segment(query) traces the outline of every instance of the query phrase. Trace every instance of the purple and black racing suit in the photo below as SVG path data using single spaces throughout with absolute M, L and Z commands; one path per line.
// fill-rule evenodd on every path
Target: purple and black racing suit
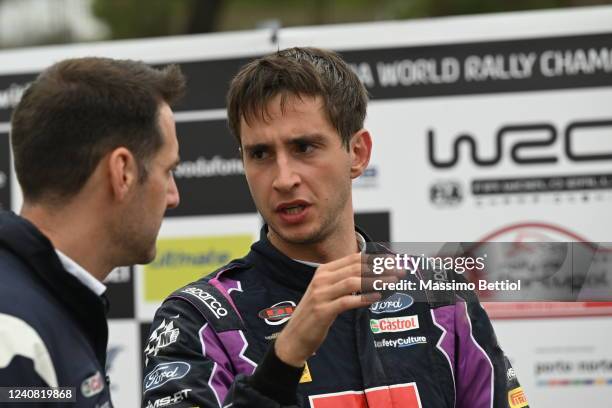
M 473 292 L 453 292 L 451 296 L 431 296 L 428 301 L 414 301 L 414 294 L 397 292 L 370 307 L 344 312 L 337 317 L 321 347 L 308 361 L 304 371 L 282 363 L 273 352 L 273 342 L 303 295 L 313 276 L 315 268 L 290 259 L 271 245 L 266 236 L 266 226 L 246 257 L 231 262 L 213 274 L 176 291 L 167 298 L 156 313 L 144 357 L 143 407 L 279 407 L 300 406 L 322 408 L 331 407 L 424 408 L 522 408 L 528 405 L 514 372 L 498 343 L 488 317 Z

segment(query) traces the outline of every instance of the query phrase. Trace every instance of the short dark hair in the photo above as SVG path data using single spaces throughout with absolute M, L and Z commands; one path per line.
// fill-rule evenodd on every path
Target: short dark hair
M 281 109 L 284 109 L 287 96 L 319 96 L 323 99 L 325 111 L 331 124 L 336 128 L 341 137 L 343 145 L 348 148 L 350 139 L 355 132 L 362 128 L 365 119 L 368 99 L 367 91 L 357 76 L 343 59 L 336 52 L 314 48 L 302 48 L 297 47 L 282 50 L 255 60 L 245 65 L 231 82 L 227 97 L 228 120 L 230 129 L 240 144 L 241 139 L 240 128 L 242 117 L 248 123 L 254 119 L 267 119 L 267 104 L 277 95 L 281 94 Z
M 147 163 L 163 144 L 158 118 L 160 103 L 165 102 L 172 106 L 185 92 L 185 79 L 179 67 L 173 64 L 162 69 L 155 69 L 139 61 L 89 57 L 63 60 L 51 66 L 41 73 L 27 89 L 12 115 L 11 124 L 11 143 L 14 154 L 14 165 L 25 199 L 33 202 L 45 199 L 58 199 L 71 197 L 80 191 L 104 155 L 122 145 L 130 150 L 138 163 L 139 181 L 145 181 L 147 174 Z

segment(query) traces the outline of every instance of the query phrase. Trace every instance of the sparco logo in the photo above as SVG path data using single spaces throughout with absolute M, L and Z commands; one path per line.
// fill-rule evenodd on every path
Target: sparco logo
M 478 146 L 477 137 L 467 133 L 463 133 L 457 136 L 452 145 L 452 153 L 449 160 L 440 160 L 435 151 L 435 132 L 432 128 L 427 131 L 428 143 L 428 156 L 430 164 L 437 168 L 450 168 L 455 166 L 460 158 L 460 149 L 462 144 L 469 145 L 472 162 L 478 166 L 492 166 L 498 164 L 507 150 L 506 146 L 510 145 L 510 157 L 516 164 L 549 164 L 558 162 L 560 156 L 564 155 L 567 159 L 576 162 L 612 160 L 612 152 L 585 152 L 586 148 L 577 149 L 577 135 L 582 131 L 590 131 L 597 130 L 612 132 L 612 120 L 592 120 L 588 121 L 577 121 L 571 122 L 564 128 L 557 129 L 552 123 L 533 123 L 505 125 L 498 130 L 495 136 L 496 141 L 494 154 L 484 157 Z M 560 134 L 563 135 L 563 154 L 559 154 L 554 147 Z M 505 140 L 513 139 L 512 135 L 520 135 L 520 141 Z M 551 149 L 544 150 L 547 146 Z
M 0 90 L 0 109 L 10 109 L 15 107 L 19 102 L 30 83 L 27 83 L 22 85 L 13 83 L 8 88 L 4 90 Z
M 387 332 L 399 332 L 411 330 L 420 328 L 419 327 L 418 315 L 414 315 L 410 316 L 406 316 L 393 318 L 375 319 L 370 319 L 370 324 L 372 332 L 376 334 Z
M 407 294 L 401 293 L 396 293 L 386 299 L 375 303 L 370 306 L 371 312 L 376 314 L 397 312 L 405 309 L 411 306 L 414 302 L 413 298 Z
M 191 288 L 184 289 L 182 292 L 190 294 L 196 297 L 204 303 L 207 307 L 215 316 L 218 319 L 227 315 L 228 313 L 226 309 L 222 305 L 216 298 L 207 292 L 203 291 L 202 289 L 190 287 Z
M 144 388 L 145 392 L 159 387 L 172 380 L 183 378 L 189 372 L 191 367 L 190 364 L 183 362 L 172 362 L 170 363 L 162 363 L 155 367 L 144 379 Z
M 219 156 L 215 156 L 211 159 L 208 159 L 201 157 L 194 161 L 184 161 L 179 164 L 174 174 L 176 178 L 198 178 L 222 176 L 240 175 L 244 175 L 244 169 L 241 160 L 236 158 L 229 159 L 225 159 Z

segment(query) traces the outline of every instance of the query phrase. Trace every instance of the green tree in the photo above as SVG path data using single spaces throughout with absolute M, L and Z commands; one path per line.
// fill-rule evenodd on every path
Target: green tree
M 572 6 L 576 6 L 587 3 L 606 3 L 606 1 L 588 1 L 588 2 L 576 0 L 415 0 L 409 1 L 396 0 L 388 2 L 393 14 L 400 18 L 428 17 L 471 14 L 502 12 L 539 9 L 555 8 Z
M 199 33 L 218 31 L 252 29 L 265 20 L 278 20 L 282 26 L 310 25 L 389 20 L 455 15 L 554 8 L 585 5 L 610 4 L 612 0 L 281 0 L 94 0 L 94 13 L 111 27 L 112 38 L 127 38 Z
M 109 25 L 114 39 L 161 36 L 183 34 L 203 33 L 214 31 L 215 23 L 221 4 L 221 0 L 95 0 L 93 4 L 93 11 L 95 15 Z

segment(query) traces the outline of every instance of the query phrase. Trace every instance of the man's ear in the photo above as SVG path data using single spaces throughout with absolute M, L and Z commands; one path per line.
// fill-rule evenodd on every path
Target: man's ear
M 372 141 L 370 133 L 365 129 L 361 129 L 352 136 L 349 147 L 351 158 L 351 178 L 354 179 L 360 176 L 368 166 L 371 155 L 372 147 Z
M 110 152 L 108 158 L 108 163 L 110 180 L 110 185 L 115 198 L 121 201 L 127 196 L 129 192 L 137 182 L 138 178 L 138 167 L 134 156 L 126 147 L 119 147 Z

